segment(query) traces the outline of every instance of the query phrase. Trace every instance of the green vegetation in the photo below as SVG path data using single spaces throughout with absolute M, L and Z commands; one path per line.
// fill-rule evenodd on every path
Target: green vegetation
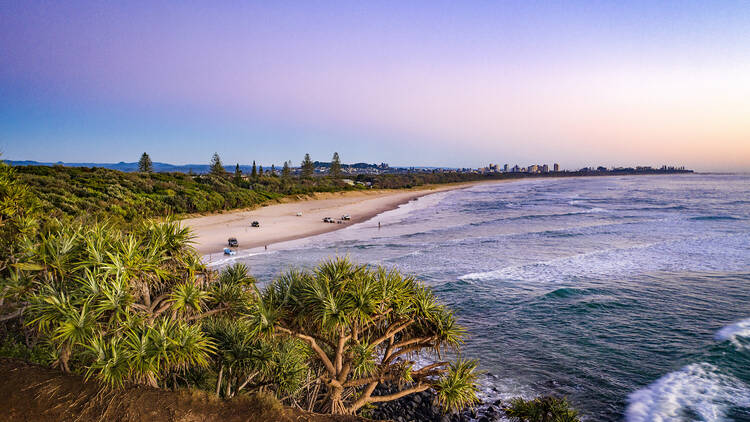
M 339 155 L 337 152 L 334 152 L 330 166 L 329 171 L 329 175 L 332 177 L 337 178 L 335 177 L 340 177 L 341 171 L 341 165 Z
M 336 177 L 293 177 L 289 163 L 285 162 L 279 178 L 274 171 L 262 173 L 255 171 L 247 178 L 236 165 L 234 173 L 227 173 L 221 164 L 221 159 L 215 154 L 210 174 L 198 175 L 179 173 L 154 173 L 146 170 L 136 173 L 126 173 L 110 169 L 54 166 L 25 166 L 13 167 L 16 175 L 39 200 L 38 204 L 45 214 L 59 218 L 84 216 L 90 220 L 107 221 L 119 226 L 124 226 L 144 218 L 164 217 L 172 215 L 213 212 L 252 207 L 287 196 L 360 189 L 365 186 L 351 186 Z M 371 183 L 373 188 L 408 188 L 426 184 L 478 180 L 482 176 L 451 173 L 417 173 L 368 176 L 358 175 L 356 181 Z M 144 170 L 150 167 L 150 160 L 147 155 L 141 159 Z M 312 175 L 312 161 L 306 170 Z
M 419 368 L 418 357 L 438 357 L 446 347 L 458 352 L 464 333 L 450 310 L 438 303 L 431 291 L 413 278 L 380 268 L 373 269 L 341 259 L 328 260 L 312 271 L 290 271 L 260 290 L 244 265 L 236 264 L 217 272 L 206 268 L 190 245 L 191 233 L 169 218 L 162 222 L 142 221 L 121 229 L 106 222 L 92 223 L 70 218 L 62 220 L 37 212 L 35 200 L 10 167 L 0 164 L 0 191 L 3 195 L 0 233 L 4 247 L 0 267 L 0 352 L 89 377 L 113 388 L 133 383 L 171 389 L 198 388 L 225 398 L 251 393 L 269 393 L 284 403 L 306 409 L 339 414 L 353 414 L 371 403 L 393 400 L 418 391 L 433 389 L 444 409 L 458 409 L 476 402 L 475 361 L 439 361 Z M 380 383 L 399 386 L 399 394 L 372 395 Z
M 92 220 L 108 220 L 117 225 L 135 222 L 142 218 L 162 217 L 178 214 L 211 212 L 256 206 L 285 196 L 356 189 L 338 181 L 328 178 L 297 179 L 289 176 L 282 178 L 272 175 L 265 175 L 250 179 L 243 178 L 241 174 L 209 175 L 192 175 L 181 173 L 126 173 L 109 169 L 53 166 L 22 166 L 13 168 L 18 177 L 39 200 L 39 205 L 46 214 L 61 218 L 85 216 Z
M 530 400 L 525 400 L 521 398 L 512 399 L 509 406 L 505 410 L 506 414 L 512 422 L 580 422 L 578 414 L 565 399 L 546 396 L 548 397 L 540 397 Z
M 222 176 L 227 172 L 224 168 L 219 155 L 215 152 L 212 157 L 210 167 L 210 174 L 216 176 Z
M 309 346 L 317 365 L 324 369 L 318 377 L 327 390 L 323 403 L 323 411 L 339 414 L 352 414 L 370 403 L 394 400 L 409 394 L 432 389 L 436 391 L 438 402 L 446 409 L 459 410 L 476 402 L 477 387 L 474 361 L 440 361 L 420 367 L 413 360 L 421 354 L 439 356 L 443 348 L 458 350 L 465 332 L 456 322 L 452 312 L 438 303 L 432 292 L 413 278 L 383 268 L 371 269 L 340 258 L 324 262 L 313 271 L 290 271 L 269 285 L 263 292 L 251 317 L 259 332 L 271 338 L 275 337 L 299 339 Z M 403 386 L 397 394 L 373 395 L 374 390 L 384 382 Z
M 139 162 L 138 166 L 139 172 L 144 172 L 149 173 L 153 172 L 153 165 L 151 160 L 149 156 L 146 152 L 144 152 L 139 160 Z
M 314 165 L 310 157 L 309 153 L 306 153 L 300 167 L 301 167 L 301 174 L 303 178 L 308 178 L 313 176 L 314 172 Z

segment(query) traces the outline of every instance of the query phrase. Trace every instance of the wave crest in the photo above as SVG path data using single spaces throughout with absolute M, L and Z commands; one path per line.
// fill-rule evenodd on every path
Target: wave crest
M 690 419 L 690 415 L 700 416 L 700 420 L 708 422 L 724 421 L 728 410 L 732 407 L 750 407 L 750 389 L 738 379 L 720 372 L 716 366 L 706 363 L 690 364 L 678 371 L 667 374 L 647 387 L 630 394 L 625 417 L 627 422 L 679 422 Z
M 727 326 L 719 330 L 714 337 L 717 341 L 729 341 L 738 348 L 741 349 L 748 347 L 740 343 L 739 338 L 750 338 L 750 319 L 746 319 Z

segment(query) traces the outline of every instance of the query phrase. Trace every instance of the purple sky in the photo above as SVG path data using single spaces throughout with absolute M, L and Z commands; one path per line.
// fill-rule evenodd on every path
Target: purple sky
M 452 1 L 408 2 L 149 2 L 0 1 L 0 148 L 7 159 L 113 162 L 134 161 L 147 150 L 155 161 L 203 163 L 217 150 L 227 163 L 299 161 L 305 152 L 322 161 L 338 150 L 344 161 L 388 162 L 394 165 L 482 166 L 490 162 L 511 163 L 558 162 L 567 169 L 588 165 L 673 164 L 704 170 L 750 171 L 750 6 L 745 2 Z

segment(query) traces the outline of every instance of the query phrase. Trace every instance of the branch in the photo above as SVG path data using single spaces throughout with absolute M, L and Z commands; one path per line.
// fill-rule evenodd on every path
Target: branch
M 383 313 L 373 318 L 368 321 L 361 327 L 361 331 L 367 330 L 381 320 L 387 317 L 390 312 L 392 311 L 392 308 L 389 308 Z
M 357 387 L 368 384 L 374 382 L 379 382 L 392 381 L 401 378 L 401 374 L 392 374 L 388 375 L 375 375 L 363 378 L 355 379 L 349 381 L 342 385 L 345 387 Z
M 258 371 L 255 371 L 251 373 L 242 384 L 238 387 L 237 392 L 241 391 L 248 383 L 258 375 Z
M 308 343 L 312 349 L 313 349 L 323 362 L 326 368 L 332 377 L 336 377 L 336 371 L 331 361 L 325 352 L 319 346 L 314 338 L 300 333 L 294 332 L 288 329 L 282 327 L 276 326 L 275 328 L 279 331 L 288 335 L 296 337 Z
M 414 322 L 414 319 L 410 319 L 405 322 L 390 329 L 382 336 L 374 341 L 371 346 L 375 347 L 386 340 L 392 337 L 396 334 L 402 331 Z
M 341 372 L 343 364 L 343 358 L 344 348 L 349 336 L 344 336 L 344 329 L 342 325 L 339 330 L 339 337 L 335 357 L 335 368 L 337 374 Z
M 223 307 L 221 308 L 213 309 L 213 310 L 205 312 L 201 314 L 196 315 L 186 318 L 186 321 L 192 321 L 197 319 L 201 319 L 220 312 L 226 311 L 232 309 L 229 307 Z
M 383 360 L 382 364 L 388 364 L 394 359 L 399 356 L 410 353 L 419 351 L 430 345 L 427 340 L 423 343 L 418 343 L 414 345 L 408 347 L 404 347 L 392 353 Z
M 413 393 L 418 393 L 426 390 L 432 387 L 431 385 L 418 383 L 417 385 L 411 388 L 392 394 L 388 395 L 374 396 L 369 397 L 368 402 L 374 403 L 379 402 L 383 402 L 395 400 Z
M 16 318 L 23 314 L 27 306 L 23 306 L 25 307 L 20 308 L 13 312 L 12 313 L 1 316 L 0 317 L 0 321 L 4 321 Z
M 382 373 L 384 374 L 375 375 L 351 380 L 343 384 L 344 387 L 358 387 L 373 382 L 382 382 L 398 380 L 402 377 L 402 373 Z M 411 376 L 422 378 L 435 375 L 439 375 L 445 373 L 445 369 L 436 369 L 448 365 L 450 362 L 437 362 L 412 372 Z
M 157 305 L 163 300 L 168 298 L 170 294 L 163 294 L 154 299 L 149 307 L 149 312 L 154 312 L 154 309 L 155 311 Z
M 153 320 L 162 313 L 169 309 L 169 308 L 171 304 L 170 302 L 167 302 L 157 310 L 150 316 L 150 319 Z
M 372 393 L 379 383 L 378 381 L 373 381 L 366 387 L 359 399 L 355 401 L 352 405 L 349 410 L 351 414 L 355 414 L 361 407 L 368 403 Z
M 436 368 L 449 365 L 449 362 L 437 362 L 430 365 L 424 367 L 418 370 L 413 372 L 412 374 L 420 374 L 428 372 Z

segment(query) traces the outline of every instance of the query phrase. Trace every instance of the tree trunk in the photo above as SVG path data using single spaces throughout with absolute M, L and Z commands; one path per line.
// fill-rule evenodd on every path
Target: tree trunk
M 333 414 L 348 414 L 348 410 L 344 404 L 342 396 L 343 392 L 343 388 L 329 385 L 330 391 L 328 397 L 328 413 Z
M 219 396 L 222 379 L 223 371 L 223 365 L 222 365 L 219 372 L 218 377 L 216 389 L 216 395 Z
M 61 348 L 59 353 L 58 362 L 61 368 L 64 373 L 70 373 L 69 361 L 71 354 L 71 346 L 68 344 L 64 344 Z
M 159 386 L 156 378 L 153 373 L 149 372 L 147 376 L 147 384 L 151 387 L 155 388 L 159 388 Z

